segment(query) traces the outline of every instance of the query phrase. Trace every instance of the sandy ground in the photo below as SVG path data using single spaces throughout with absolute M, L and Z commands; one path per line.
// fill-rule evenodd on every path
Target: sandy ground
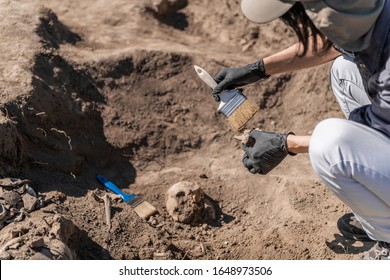
M 4 197 L 4 193 L 15 192 L 15 187 L 1 187 L 2 202 L 15 217 L 4 222 L 0 234 L 0 257 L 21 259 L 42 258 L 113 259 L 320 259 L 357 259 L 373 244 L 348 241 L 339 234 L 336 225 L 337 218 L 348 212 L 348 208 L 335 198 L 313 172 L 307 155 L 286 158 L 283 163 L 266 176 L 249 174 L 241 164 L 242 152 L 226 119 L 217 113 L 217 104 L 210 95 L 210 91 L 196 76 L 193 65 L 200 65 L 214 75 L 221 66 L 240 66 L 287 47 L 294 42 L 294 36 L 280 21 L 261 26 L 250 23 L 240 14 L 238 1 L 153 1 L 173 4 L 167 11 L 149 1 L 121 0 L 61 0 L 1 1 L 0 45 L 0 177 L 26 179 L 37 194 L 33 207 L 23 214 L 31 198 L 26 193 L 25 186 L 17 186 L 24 203 L 12 203 Z M 264 82 L 246 87 L 243 92 L 261 108 L 248 126 L 279 132 L 310 133 L 318 122 L 328 117 L 342 117 L 328 84 L 329 64 L 313 69 L 273 76 Z M 198 185 L 216 208 L 216 220 L 184 224 L 174 221 L 165 207 L 166 190 L 179 181 L 188 181 Z M 117 199 L 112 199 L 111 228 L 107 226 L 104 204 L 94 194 L 107 192 L 95 178 L 98 174 L 110 179 L 126 192 L 143 194 L 145 199 L 157 208 L 158 213 L 147 220 L 140 218 L 130 206 Z M 14 240 L 13 244 L 6 246 L 10 239 Z

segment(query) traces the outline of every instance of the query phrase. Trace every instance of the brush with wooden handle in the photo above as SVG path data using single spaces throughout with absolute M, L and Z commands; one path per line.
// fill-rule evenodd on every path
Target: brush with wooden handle
M 109 189 L 121 197 L 123 201 L 130 205 L 138 215 L 142 218 L 146 220 L 151 216 L 157 213 L 157 209 L 152 205 L 149 202 L 145 201 L 143 197 L 139 195 L 135 194 L 127 194 L 120 190 L 118 186 L 117 186 L 112 182 L 103 177 L 98 175 L 96 177 L 100 183 L 102 183 L 105 187 Z
M 231 126 L 235 131 L 239 131 L 243 129 L 245 125 L 255 114 L 259 109 L 259 108 L 256 104 L 249 100 L 242 94 L 241 90 L 235 89 L 231 90 L 224 90 L 219 94 L 220 100 L 218 111 L 222 113 L 227 117 L 229 122 Z M 198 75 L 209 87 L 213 89 L 217 84 L 207 71 L 200 67 L 196 65 L 194 65 L 195 70 Z

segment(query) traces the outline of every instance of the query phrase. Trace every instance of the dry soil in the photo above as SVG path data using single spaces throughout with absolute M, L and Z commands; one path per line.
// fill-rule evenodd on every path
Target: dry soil
M 0 232 L 1 247 L 17 235 L 23 238 L 5 250 L 6 258 L 39 258 L 50 240 L 45 243 L 39 237 L 56 238 L 67 244 L 71 253 L 51 254 L 49 258 L 108 259 L 151 259 L 156 258 L 179 259 L 357 259 L 373 244 L 348 241 L 339 234 L 336 225 L 337 219 L 349 211 L 320 181 L 313 171 L 307 154 L 287 158 L 267 176 L 249 174 L 241 163 L 242 152 L 226 119 L 217 113 L 217 105 L 207 87 L 196 76 L 193 65 L 198 64 L 214 75 L 223 66 L 241 66 L 289 46 L 295 41 L 293 34 L 278 20 L 262 26 L 250 23 L 240 13 L 238 0 L 143 1 L 129 0 L 26 0 L 18 1 L 0 0 L 0 177 L 28 179 L 40 202 L 22 221 L 6 222 Z M 248 126 L 271 131 L 309 134 L 321 119 L 342 116 L 329 87 L 328 78 L 329 64 L 312 69 L 272 76 L 265 81 L 245 88 L 244 93 L 261 107 Z M 165 207 L 166 190 L 181 180 L 198 184 L 217 210 L 217 221 L 190 224 L 175 223 Z M 95 175 L 101 175 L 111 180 L 126 192 L 143 194 L 146 200 L 157 208 L 158 214 L 145 221 L 138 216 L 131 207 L 120 200 L 112 200 L 112 227 L 108 230 L 103 203 L 94 196 L 95 190 L 106 191 L 96 179 Z M 37 225 L 49 215 L 53 221 L 66 221 L 66 228 L 73 228 L 65 238 L 51 235 L 55 222 Z M 11 190 L 4 187 L 2 192 Z

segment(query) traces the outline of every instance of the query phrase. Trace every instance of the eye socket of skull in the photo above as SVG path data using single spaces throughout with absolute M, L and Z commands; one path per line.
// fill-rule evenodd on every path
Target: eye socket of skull
M 166 195 L 166 209 L 172 218 L 176 221 L 187 224 L 200 222 L 212 218 L 216 218 L 215 209 L 209 209 L 213 205 L 208 205 L 206 202 L 206 196 L 202 189 L 195 183 L 186 181 L 182 181 L 173 185 L 167 190 Z M 211 214 L 207 213 L 211 210 Z
M 187 194 L 183 191 L 180 191 L 176 193 L 176 197 L 183 197 Z

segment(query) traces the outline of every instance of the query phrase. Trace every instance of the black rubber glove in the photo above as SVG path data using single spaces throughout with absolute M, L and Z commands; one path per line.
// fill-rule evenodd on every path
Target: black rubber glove
M 225 89 L 231 89 L 239 87 L 256 82 L 264 78 L 268 78 L 270 76 L 266 75 L 263 60 L 260 60 L 256 62 L 245 66 L 240 68 L 224 68 L 213 78 L 217 82 L 217 86 L 213 90 L 213 96 L 217 95 Z
M 264 175 L 271 171 L 275 167 L 289 154 L 296 155 L 292 153 L 289 153 L 287 149 L 287 136 L 293 133 L 283 134 L 276 133 L 254 130 L 250 131 L 250 138 L 255 141 L 252 147 L 243 145 L 244 154 L 243 161 L 244 166 L 252 173 L 258 173 Z

